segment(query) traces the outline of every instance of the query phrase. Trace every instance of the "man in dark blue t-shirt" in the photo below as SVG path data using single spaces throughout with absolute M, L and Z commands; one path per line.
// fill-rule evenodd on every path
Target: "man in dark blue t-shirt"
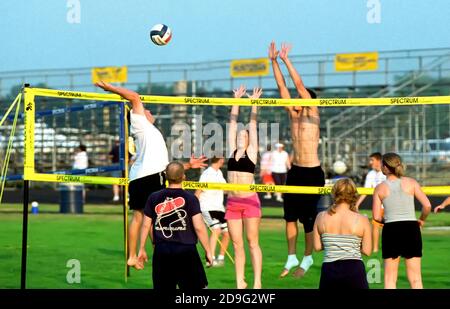
M 182 189 L 182 182 L 185 178 L 183 164 L 176 162 L 171 162 L 166 169 L 166 178 L 169 183 L 168 188 L 152 193 L 148 199 L 144 211 L 144 221 L 141 234 L 139 257 L 139 263 L 147 262 L 148 258 L 145 249 L 146 240 L 149 234 L 154 245 L 154 252 L 152 260 L 153 289 L 174 289 L 178 286 L 182 290 L 189 290 L 206 288 L 208 283 L 201 259 L 196 247 L 198 239 L 206 252 L 207 261 L 212 264 L 212 256 L 209 245 L 207 231 L 202 216 L 198 199 L 194 194 Z

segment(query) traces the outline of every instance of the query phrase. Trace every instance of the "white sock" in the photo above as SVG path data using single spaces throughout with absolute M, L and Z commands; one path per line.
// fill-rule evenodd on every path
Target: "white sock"
M 292 255 L 288 255 L 288 258 L 286 263 L 284 267 L 285 269 L 290 270 L 290 269 L 299 265 L 299 262 L 295 254 L 290 254 Z
M 218 255 L 217 261 L 218 260 L 224 260 L 224 255 Z
M 312 255 L 311 255 L 308 256 L 304 256 L 300 265 L 300 266 L 305 272 L 305 274 L 312 265 L 313 263 L 313 261 Z

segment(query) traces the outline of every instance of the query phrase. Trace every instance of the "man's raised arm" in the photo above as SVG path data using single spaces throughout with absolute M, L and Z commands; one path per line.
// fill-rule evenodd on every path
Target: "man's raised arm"
M 291 97 L 288 88 L 287 88 L 285 80 L 280 68 L 277 58 L 279 53 L 276 48 L 275 42 L 273 41 L 272 41 L 269 47 L 269 59 L 271 59 L 274 76 L 279 90 L 280 96 L 283 99 L 290 99 Z M 292 110 L 292 107 L 289 106 L 285 108 L 288 110 Z
M 105 82 L 101 81 L 94 84 L 96 85 L 96 86 L 103 89 L 103 90 L 111 92 L 119 95 L 126 100 L 130 101 L 130 102 L 132 106 L 133 113 L 138 114 L 145 115 L 144 112 L 144 107 L 140 98 L 139 94 L 134 91 L 121 87 L 117 87 Z

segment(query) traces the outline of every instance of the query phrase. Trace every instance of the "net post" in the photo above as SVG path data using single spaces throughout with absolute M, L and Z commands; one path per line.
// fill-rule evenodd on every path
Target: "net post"
M 120 103 L 120 136 L 121 144 L 120 148 L 121 152 L 119 153 L 121 162 L 122 174 L 122 178 L 128 178 L 128 146 L 128 125 L 126 109 L 125 103 Z M 124 277 L 126 283 L 130 273 L 130 268 L 127 263 L 128 259 L 128 184 L 125 184 L 122 193 L 123 209 L 124 245 L 125 267 L 125 272 Z
M 26 284 L 27 250 L 28 225 L 28 215 L 29 193 L 29 180 L 23 180 L 23 203 L 22 238 L 22 242 L 21 265 L 21 277 L 20 286 L 21 290 L 26 289 Z M 28 84 L 24 84 L 24 88 L 31 86 Z
M 29 193 L 29 180 L 24 180 L 23 185 L 24 183 L 23 192 L 23 211 L 22 234 L 22 244 L 21 267 L 21 278 L 20 287 L 22 290 L 26 289 L 26 282 L 27 260 L 27 247 L 28 225 L 28 215 Z

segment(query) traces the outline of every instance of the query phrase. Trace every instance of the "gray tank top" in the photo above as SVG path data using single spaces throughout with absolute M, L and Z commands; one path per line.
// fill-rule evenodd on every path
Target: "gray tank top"
M 414 196 L 408 194 L 402 190 L 401 185 L 401 178 L 393 181 L 387 180 L 384 182 L 389 188 L 390 193 L 387 197 L 382 200 L 384 211 L 385 223 L 395 222 L 400 221 L 416 221 L 415 213 L 414 200 Z

